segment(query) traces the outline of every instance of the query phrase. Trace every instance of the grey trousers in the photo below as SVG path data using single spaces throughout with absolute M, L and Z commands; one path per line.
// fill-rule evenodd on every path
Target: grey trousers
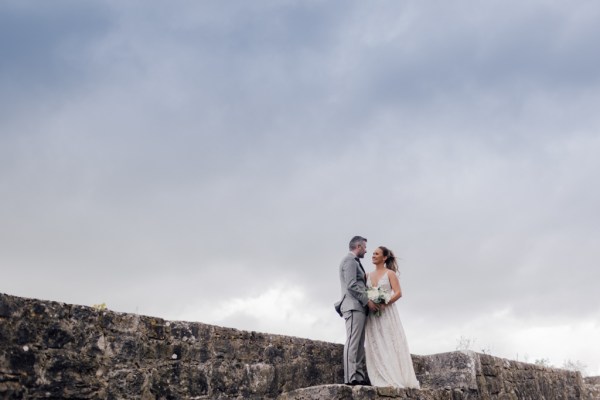
M 343 312 L 343 316 L 345 320 L 347 339 L 344 348 L 344 383 L 350 383 L 354 381 L 363 382 L 367 380 L 365 353 L 364 343 L 365 339 L 365 333 L 366 313 L 363 311 L 352 310 Z

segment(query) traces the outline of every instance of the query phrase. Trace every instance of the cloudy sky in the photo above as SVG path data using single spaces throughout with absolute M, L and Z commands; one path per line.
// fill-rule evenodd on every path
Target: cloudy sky
M 600 375 L 600 215 L 600 51 L 600 4 L 593 1 L 284 1 L 35 1 L 9 0 L 0 2 L 0 293 L 89 305 L 105 302 L 109 309 L 343 343 L 345 327 L 331 306 L 339 297 L 338 265 L 353 234 L 369 238 L 369 252 L 382 243 L 399 254 L 403 296 L 399 308 L 413 354 L 454 351 L 460 338 L 471 340 L 473 350 L 530 362 L 544 358 L 558 367 L 568 360 L 585 363 L 589 375 Z

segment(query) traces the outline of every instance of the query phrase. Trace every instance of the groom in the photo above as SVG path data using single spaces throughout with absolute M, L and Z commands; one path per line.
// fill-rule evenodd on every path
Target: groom
M 364 343 L 365 337 L 365 327 L 367 310 L 377 311 L 377 305 L 368 299 L 366 292 L 366 276 L 360 260 L 365 255 L 367 239 L 360 236 L 356 236 L 351 239 L 349 246 L 350 251 L 340 264 L 339 271 L 342 299 L 335 304 L 336 311 L 345 319 L 347 338 L 344 348 L 344 383 L 351 385 L 368 385 L 366 370 Z

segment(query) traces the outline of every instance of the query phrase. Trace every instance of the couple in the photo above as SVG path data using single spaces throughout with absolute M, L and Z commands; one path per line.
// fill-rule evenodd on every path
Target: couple
M 366 275 L 360 260 L 367 252 L 366 247 L 367 239 L 356 235 L 349 243 L 350 252 L 340 263 L 340 276 L 342 299 L 335 304 L 336 311 L 345 319 L 347 338 L 344 348 L 344 383 L 351 385 L 365 385 L 419 388 L 419 383 L 416 378 L 404 331 L 394 302 L 402 296 L 397 273 L 397 265 L 394 254 L 382 245 L 374 250 L 372 258 L 375 270 Z M 376 304 L 367 296 L 367 289 L 378 287 L 392 293 L 387 303 Z

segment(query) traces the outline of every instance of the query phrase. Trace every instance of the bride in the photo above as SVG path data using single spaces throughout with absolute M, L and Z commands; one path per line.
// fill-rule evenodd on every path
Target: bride
M 373 251 L 372 261 L 375 266 L 375 270 L 367 274 L 367 288 L 378 287 L 391 292 L 391 298 L 387 304 L 379 304 L 380 308 L 379 313 L 369 313 L 366 324 L 365 333 L 365 345 L 367 370 L 372 386 L 391 386 L 398 387 L 419 388 L 419 383 L 416 378 L 405 335 L 395 303 L 402 295 L 399 280 L 397 274 L 397 263 L 393 252 L 382 245 Z

